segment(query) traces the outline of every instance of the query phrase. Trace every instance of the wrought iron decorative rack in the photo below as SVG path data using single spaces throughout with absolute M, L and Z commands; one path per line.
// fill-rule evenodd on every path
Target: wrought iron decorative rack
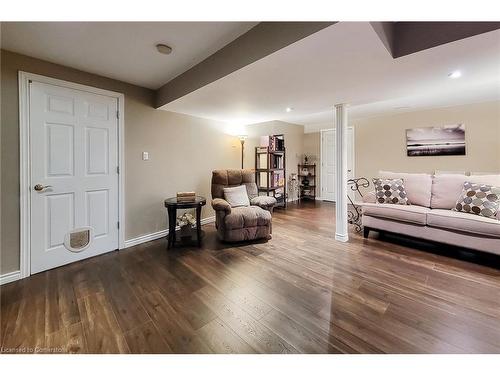
M 348 212 L 348 223 L 354 225 L 356 232 L 360 232 L 362 228 L 361 219 L 362 215 L 361 208 L 353 202 L 352 198 L 348 194 L 348 198 L 351 207 Z M 366 178 L 362 177 L 361 178 L 349 179 L 347 183 L 351 190 L 354 191 L 354 194 L 358 193 L 362 199 L 363 196 L 359 188 L 368 188 L 370 185 L 369 181 Z

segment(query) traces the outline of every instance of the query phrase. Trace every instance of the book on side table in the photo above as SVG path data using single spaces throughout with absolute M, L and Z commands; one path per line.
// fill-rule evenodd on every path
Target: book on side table
M 196 193 L 194 192 L 177 192 L 177 201 L 180 202 L 194 202 L 196 197 Z

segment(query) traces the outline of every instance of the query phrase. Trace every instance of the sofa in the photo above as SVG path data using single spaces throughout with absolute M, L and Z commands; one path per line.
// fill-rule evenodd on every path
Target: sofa
M 437 175 L 387 172 L 381 171 L 378 177 L 386 179 L 403 179 L 410 205 L 382 204 L 376 202 L 376 197 L 374 192 L 365 195 L 362 202 L 358 203 L 362 206 L 362 221 L 365 239 L 369 236 L 370 231 L 389 232 L 397 233 L 412 237 L 491 253 L 500 255 L 500 212 L 493 219 L 469 213 L 452 211 L 462 191 L 465 181 L 496 186 L 500 186 L 500 175 L 477 175 L 467 176 L 463 174 L 441 174 Z
M 255 180 L 255 172 L 251 170 L 225 169 L 213 171 L 211 184 L 212 206 L 216 214 L 216 225 L 218 238 L 222 241 L 227 242 L 236 242 L 270 238 L 272 231 L 272 212 L 276 202 L 275 197 L 265 196 L 259 196 L 257 186 Z M 241 185 L 245 185 L 251 206 L 233 207 L 224 199 L 224 188 L 229 187 L 235 187 Z

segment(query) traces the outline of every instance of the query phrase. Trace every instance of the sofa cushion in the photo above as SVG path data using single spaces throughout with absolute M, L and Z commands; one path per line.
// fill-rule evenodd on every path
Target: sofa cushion
M 250 202 L 248 196 L 246 187 L 243 185 L 233 187 L 228 187 L 223 189 L 224 195 L 225 200 L 229 203 L 232 208 L 243 206 L 249 206 Z
M 271 213 L 257 206 L 251 206 L 247 207 L 241 207 L 233 208 L 230 214 L 226 215 L 224 219 L 225 228 L 229 230 L 251 227 L 259 226 L 270 225 L 271 219 Z
M 427 221 L 427 213 L 431 211 L 429 208 L 415 205 L 409 205 L 405 206 L 401 205 L 384 204 L 362 203 L 362 209 L 363 215 L 378 217 L 422 225 L 426 225 Z
M 362 197 L 362 202 L 367 203 L 376 203 L 376 193 L 373 191 L 371 191 L 367 193 Z M 362 204 L 360 203 L 359 203 L 357 204 Z
M 499 210 L 500 198 L 500 187 L 497 187 L 489 185 L 472 183 L 467 181 L 463 186 L 463 190 L 461 195 L 457 201 L 453 211 L 463 212 L 496 219 L 496 216 Z
M 453 174 L 434 175 L 432 186 L 432 191 L 431 208 L 440 209 L 452 209 L 455 207 L 456 203 L 462 192 L 464 183 L 468 181 L 481 184 L 486 184 L 496 186 L 500 186 L 500 175 L 481 175 L 469 176 Z
M 408 196 L 409 201 L 413 205 L 417 205 L 430 208 L 431 200 L 432 177 L 430 174 L 418 173 L 397 173 L 395 172 L 379 171 L 379 178 L 395 179 L 399 178 L 403 180 Z
M 467 214 L 465 213 L 442 209 L 432 209 L 427 215 L 427 225 L 433 227 L 467 233 L 472 233 L 478 235 L 500 238 L 500 221 L 480 216 Z
M 404 184 L 402 179 L 386 179 L 374 178 L 373 183 L 375 188 L 376 198 L 376 203 L 383 204 L 391 204 L 406 205 L 410 204 L 408 200 L 407 194 L 405 189 Z

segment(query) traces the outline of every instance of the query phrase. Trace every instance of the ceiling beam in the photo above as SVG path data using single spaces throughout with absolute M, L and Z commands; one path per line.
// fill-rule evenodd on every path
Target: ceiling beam
M 391 54 L 393 58 L 397 58 L 441 45 L 498 29 L 500 29 L 500 22 L 371 22 L 371 25 L 383 43 Z
M 293 43 L 332 25 L 337 22 L 261 22 L 247 32 L 201 62 L 159 88 L 156 93 L 156 109 L 238 70 L 256 61 Z
M 394 30 L 395 22 L 370 22 L 370 24 L 390 54 L 393 55 L 395 35 Z

